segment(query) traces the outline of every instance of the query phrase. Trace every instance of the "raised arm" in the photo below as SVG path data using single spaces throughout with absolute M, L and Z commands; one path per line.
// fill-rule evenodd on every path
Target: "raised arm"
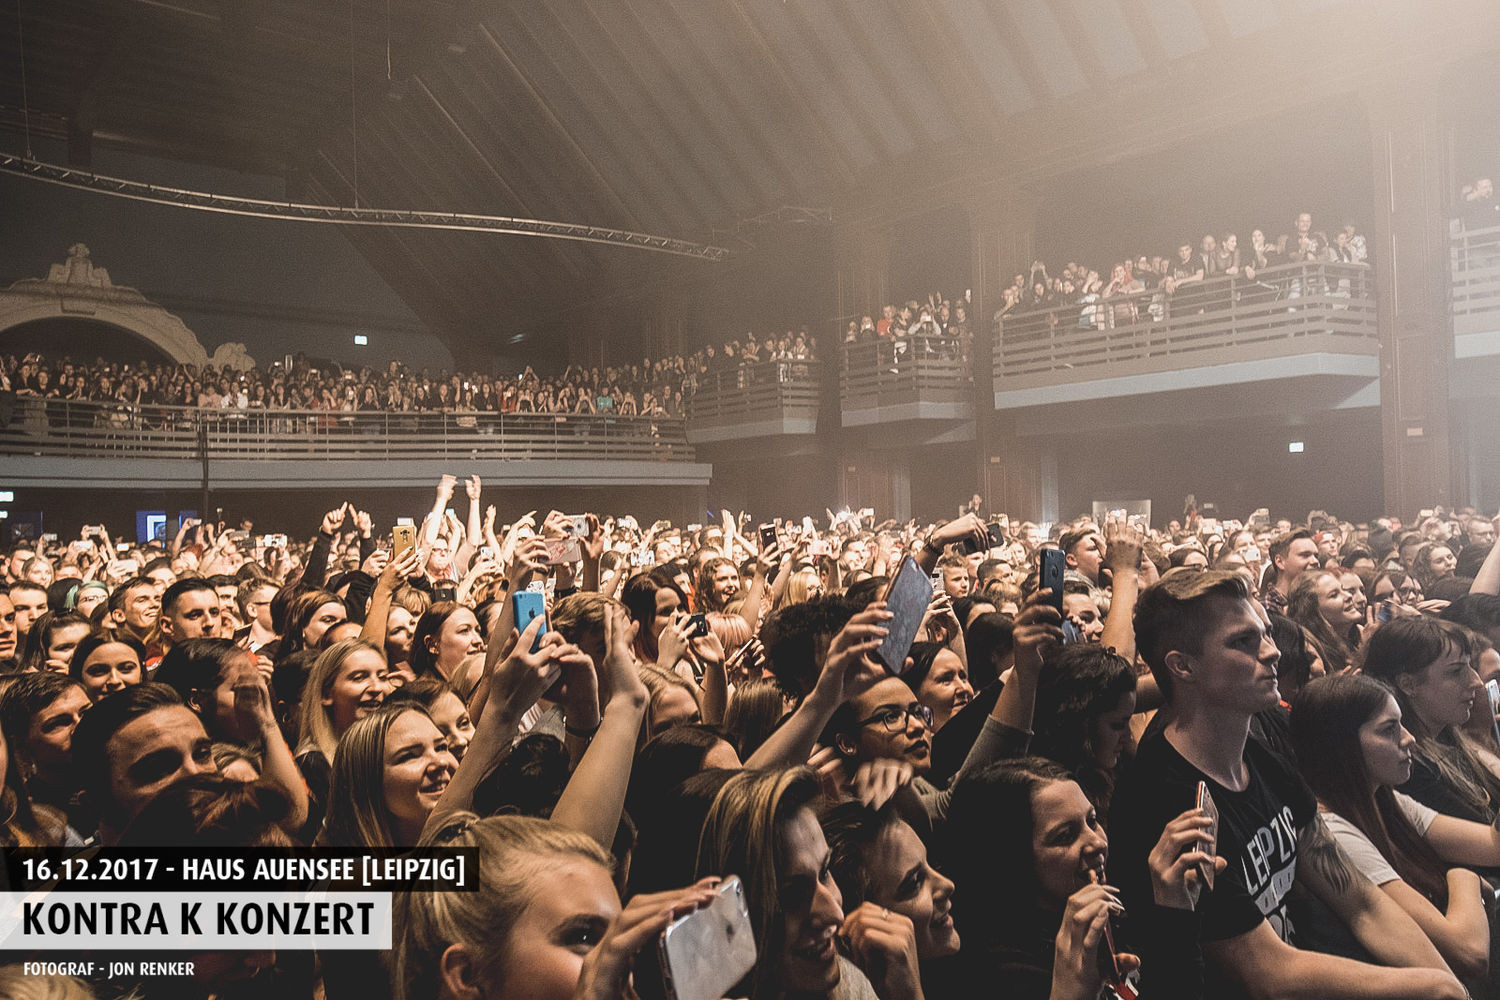
M 605 850 L 612 846 L 623 808 L 636 742 L 650 695 L 641 679 L 631 650 L 636 627 L 623 607 L 612 604 L 605 610 L 606 654 L 601 670 L 601 690 L 609 690 L 598 731 L 553 810 L 551 820 L 592 836 Z
M 775 730 L 745 764 L 747 768 L 796 766 L 807 762 L 817 738 L 840 705 L 889 674 L 869 657 L 878 648 L 888 632 L 887 624 L 893 616 L 882 602 L 875 602 L 853 617 L 833 639 L 814 687 L 782 725 Z
M 406 549 L 387 562 L 376 582 L 361 630 L 361 637 L 384 649 L 389 614 L 393 601 L 393 596 L 403 580 L 420 573 L 421 567 L 417 550 L 414 546 Z
M 443 473 L 436 489 L 434 505 L 424 523 L 424 548 L 429 550 L 437 540 L 444 522 L 446 510 L 452 498 L 457 482 L 456 477 Z
M 1136 645 L 1133 627 L 1133 613 L 1140 590 L 1140 568 L 1145 542 L 1143 531 L 1125 521 L 1110 517 L 1105 523 L 1103 533 L 1105 545 L 1104 566 L 1110 570 L 1112 582 L 1110 609 L 1106 616 L 1101 641 L 1131 663 L 1135 663 Z
M 988 546 L 988 533 L 986 527 L 976 514 L 970 513 L 934 529 L 928 536 L 915 558 L 924 573 L 931 574 L 934 570 L 944 548 L 967 537 L 975 538 L 979 543 Z
M 772 545 L 756 554 L 752 581 L 742 602 L 740 616 L 747 622 L 752 635 L 758 631 L 763 601 L 766 592 L 768 576 L 777 565 L 780 554 L 779 545 Z
M 466 494 L 469 502 L 465 529 L 462 540 L 456 548 L 453 557 L 455 567 L 461 572 L 468 566 L 477 548 L 483 541 L 481 494 L 482 484 L 479 475 L 471 475 L 465 485 Z
M 1500 595 L 1500 544 L 1494 544 L 1491 548 L 1478 571 L 1470 588 L 1469 594 L 1481 594 Z M 1500 523 L 1500 517 L 1495 520 Z
M 281 790 L 291 802 L 291 809 L 281 825 L 286 832 L 294 834 L 308 821 L 308 789 L 276 720 L 266 675 L 253 665 L 244 669 L 233 683 L 234 710 L 241 732 L 257 740 L 263 751 L 261 778 Z

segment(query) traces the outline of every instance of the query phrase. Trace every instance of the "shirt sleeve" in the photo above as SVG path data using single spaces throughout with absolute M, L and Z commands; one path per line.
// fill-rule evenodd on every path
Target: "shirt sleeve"
M 1434 820 L 1438 815 L 1437 811 L 1399 792 L 1393 792 L 1395 801 L 1398 807 L 1419 833 L 1425 836 Z
M 1380 886 L 1400 879 L 1399 875 L 1366 835 L 1346 819 L 1336 813 L 1325 811 L 1321 815 L 1328 830 L 1360 872 L 1374 884 Z

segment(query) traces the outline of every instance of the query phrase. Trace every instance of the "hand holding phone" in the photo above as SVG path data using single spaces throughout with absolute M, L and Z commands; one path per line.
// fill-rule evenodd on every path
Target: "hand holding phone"
M 1197 808 L 1203 811 L 1211 821 L 1211 825 L 1202 838 L 1201 848 L 1210 860 L 1198 864 L 1198 871 L 1202 884 L 1211 891 L 1214 886 L 1215 866 L 1212 860 L 1216 854 L 1219 811 L 1205 782 L 1199 780 L 1197 788 L 1196 801 Z
M 659 937 L 658 955 L 667 996 L 673 1000 L 719 1000 L 755 966 L 757 952 L 743 887 L 738 876 L 730 876 L 719 886 L 713 899 L 708 905 L 671 922 Z
M 1061 616 L 1063 611 L 1064 576 L 1066 565 L 1066 555 L 1061 549 L 1049 548 L 1040 551 L 1039 590 L 1051 590 L 1048 602 Z

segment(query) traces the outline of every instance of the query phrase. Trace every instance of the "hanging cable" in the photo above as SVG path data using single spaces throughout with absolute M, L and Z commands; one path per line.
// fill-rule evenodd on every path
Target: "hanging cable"
M 20 70 L 23 101 L 23 105 L 25 154 L 27 159 L 34 159 L 33 149 L 32 151 L 29 112 L 29 100 L 27 87 L 26 66 L 22 10 L 22 0 L 16 0 Z
M 353 206 L 357 209 L 359 204 L 357 129 L 357 105 L 355 63 L 355 0 L 350 0 L 349 49 L 352 153 L 352 166 L 351 173 L 353 188 Z

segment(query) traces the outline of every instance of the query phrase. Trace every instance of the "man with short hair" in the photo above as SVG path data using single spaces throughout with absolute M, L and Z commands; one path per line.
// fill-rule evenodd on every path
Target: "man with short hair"
M 217 770 L 212 754 L 212 743 L 198 716 L 185 705 L 173 689 L 163 684 L 144 683 L 110 694 L 84 713 L 72 736 L 72 762 L 81 784 L 85 804 L 99 814 L 99 841 L 107 847 L 116 843 L 128 824 L 158 793 L 179 779 Z
M 950 597 L 956 599 L 968 596 L 971 586 L 969 561 L 963 556 L 955 554 L 946 554 L 937 559 L 937 570 L 941 575 L 941 589 Z
M 1281 534 L 1270 544 L 1269 555 L 1275 577 L 1262 587 L 1261 599 L 1266 608 L 1284 614 L 1287 607 L 1287 598 L 1296 579 L 1302 572 L 1320 565 L 1319 549 L 1310 529 L 1302 528 Z
M 0 591 L 0 664 L 14 660 L 18 657 L 19 647 L 17 640 L 16 617 L 14 607 L 9 598 L 7 593 Z
M 218 595 L 211 582 L 202 578 L 187 578 L 170 585 L 162 595 L 161 611 L 157 619 L 160 653 L 164 654 L 176 643 L 191 638 L 217 638 L 221 620 Z
M 143 577 L 136 577 L 124 582 L 108 596 L 108 628 L 129 634 L 144 645 L 150 636 L 160 612 L 160 597 L 152 580 Z
M 33 623 L 48 611 L 46 590 L 37 584 L 27 580 L 18 580 L 10 585 L 8 592 L 9 599 L 14 608 L 17 642 L 23 647 Z
M 1249 735 L 1252 717 L 1279 702 L 1277 670 L 1280 654 L 1243 575 L 1222 571 L 1169 575 L 1142 593 L 1133 616 L 1138 646 L 1167 702 L 1164 725 L 1148 729 L 1111 805 L 1110 878 L 1122 888 L 1130 912 L 1147 912 L 1154 899 L 1148 859 L 1166 824 L 1197 804 L 1199 787 L 1206 788 L 1219 812 L 1216 853 L 1228 863 L 1182 933 L 1196 933 L 1205 961 L 1203 997 L 1463 997 L 1467 995 L 1423 932 L 1399 905 L 1360 873 L 1327 831 L 1312 793 L 1290 767 Z M 1294 881 L 1338 915 L 1379 966 L 1299 949 L 1287 906 Z M 1150 992 L 1151 955 L 1142 954 L 1143 990 Z
M 1065 566 L 1095 587 L 1102 587 L 1106 581 L 1101 580 L 1101 569 L 1106 551 L 1104 542 L 1096 526 L 1090 522 L 1062 534 L 1058 544 L 1065 554 Z
M 22 543 L 17 543 L 11 550 L 5 566 L 5 578 L 7 583 L 19 580 L 24 564 L 36 554 L 32 546 Z

